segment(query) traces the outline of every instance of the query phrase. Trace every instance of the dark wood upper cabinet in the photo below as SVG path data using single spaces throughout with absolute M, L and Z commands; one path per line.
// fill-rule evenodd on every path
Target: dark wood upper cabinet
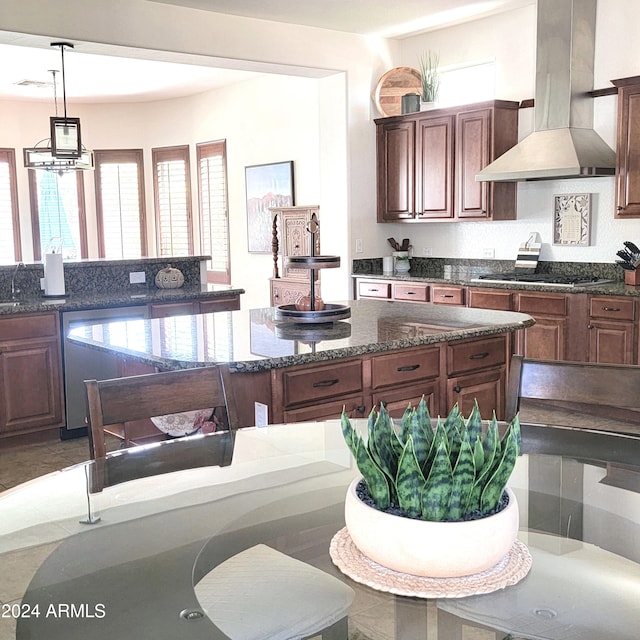
M 640 137 L 640 76 L 611 81 L 618 89 L 618 108 L 616 166 L 616 210 L 615 214 L 617 218 L 625 218 L 640 217 L 640 145 L 638 141 Z
M 475 181 L 475 174 L 517 142 L 518 102 L 492 101 L 478 104 L 377 119 L 377 222 L 417 221 L 470 219 L 507 220 L 516 218 L 516 183 L 483 183 Z

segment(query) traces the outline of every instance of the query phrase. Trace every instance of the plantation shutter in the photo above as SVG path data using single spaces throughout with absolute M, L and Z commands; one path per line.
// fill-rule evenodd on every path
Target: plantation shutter
M 230 284 L 229 224 L 227 190 L 226 151 L 226 141 L 213 142 L 197 144 L 198 178 L 200 211 L 201 223 L 201 245 L 203 254 L 212 256 L 207 263 L 207 278 L 209 282 Z
M 64 259 L 86 258 L 88 254 L 87 245 L 83 171 L 54 172 L 56 171 L 29 170 L 29 181 L 32 203 L 33 246 L 35 259 L 41 259 L 44 253 L 61 250 Z
M 100 256 L 109 259 L 140 258 L 147 255 L 146 226 L 144 211 L 143 168 L 143 153 L 141 149 L 133 150 L 95 151 L 96 175 L 96 198 L 98 225 L 99 247 Z
M 17 189 L 15 155 L 14 149 L 0 149 L 0 261 L 5 263 L 16 262 L 22 260 L 17 199 Z
M 158 255 L 163 256 L 181 255 L 193 255 L 191 200 L 190 195 L 189 146 L 181 146 L 152 150 L 154 173 L 154 187 L 156 226 Z

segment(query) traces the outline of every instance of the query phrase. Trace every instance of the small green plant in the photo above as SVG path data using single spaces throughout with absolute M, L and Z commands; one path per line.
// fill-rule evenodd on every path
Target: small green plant
M 434 102 L 437 100 L 440 83 L 440 77 L 438 69 L 439 59 L 439 55 L 429 50 L 423 53 L 419 60 L 421 79 L 421 99 L 425 102 Z
M 497 511 L 520 450 L 520 428 L 518 416 L 512 419 L 501 440 L 495 413 L 483 433 L 481 414 L 476 401 L 469 417 L 465 420 L 456 404 L 444 420 L 438 418 L 434 430 L 424 396 L 415 409 L 409 404 L 397 428 L 384 405 L 378 411 L 372 410 L 368 419 L 366 442 L 354 428 L 344 410 L 341 417 L 342 432 L 366 484 L 369 495 L 379 510 L 396 511 L 402 516 L 433 521 L 457 521 L 483 517 Z

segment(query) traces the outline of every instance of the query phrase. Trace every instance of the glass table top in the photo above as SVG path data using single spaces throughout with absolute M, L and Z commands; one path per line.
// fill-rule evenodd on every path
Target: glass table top
M 432 600 L 395 596 L 356 583 L 333 566 L 328 552 L 331 539 L 342 526 L 345 489 L 358 472 L 343 441 L 338 419 L 324 422 L 272 426 L 177 440 L 118 452 L 104 460 L 72 467 L 0 493 L 0 639 L 27 639 L 228 638 L 207 616 L 191 618 L 184 613 L 200 609 L 193 587 L 208 570 L 246 549 L 262 544 L 315 567 L 350 586 L 356 595 L 348 611 L 349 640 L 503 640 L 507 638 L 618 640 L 636 638 L 640 609 L 640 465 L 640 438 L 544 425 L 523 425 L 523 451 L 509 484 L 517 495 L 520 512 L 520 540 L 528 546 L 534 561 L 530 573 L 518 584 L 488 595 Z M 286 585 L 276 581 L 268 587 L 283 596 L 274 616 L 290 614 Z M 250 621 L 252 611 L 242 611 Z

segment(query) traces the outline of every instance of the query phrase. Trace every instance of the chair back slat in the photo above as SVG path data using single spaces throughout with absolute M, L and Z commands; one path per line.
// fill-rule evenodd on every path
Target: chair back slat
M 506 409 L 506 417 L 509 421 L 519 409 L 521 399 L 527 399 L 546 402 L 554 402 L 596 415 L 606 415 L 609 407 L 611 412 L 631 420 L 640 421 L 640 367 L 631 365 L 588 363 L 565 361 L 547 361 L 530 359 L 514 355 L 511 364 Z

